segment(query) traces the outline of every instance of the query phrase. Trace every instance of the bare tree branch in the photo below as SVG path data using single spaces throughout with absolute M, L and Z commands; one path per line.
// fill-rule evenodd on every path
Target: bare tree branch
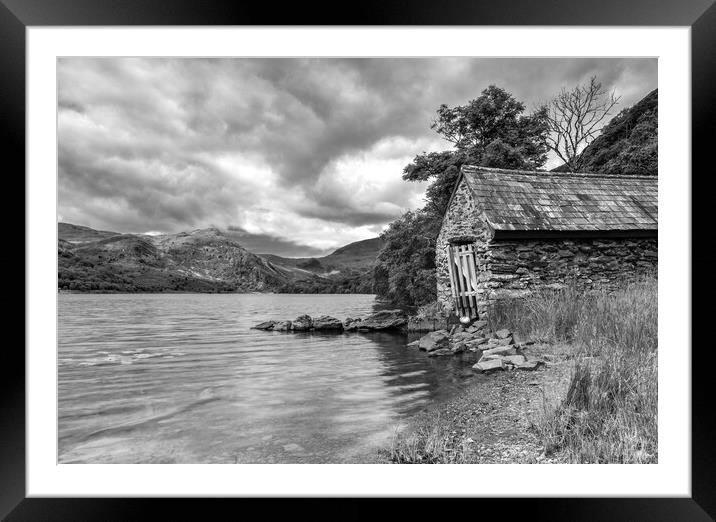
M 563 88 L 546 106 L 547 121 L 550 134 L 547 139 L 547 144 L 565 164 L 572 173 L 580 168 L 580 154 L 597 136 L 606 120 L 621 98 L 614 91 L 607 93 L 595 76 L 588 83 L 584 85 L 579 85 L 570 90 Z

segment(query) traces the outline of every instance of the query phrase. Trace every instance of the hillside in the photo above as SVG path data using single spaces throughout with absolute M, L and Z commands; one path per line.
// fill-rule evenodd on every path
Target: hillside
M 582 166 L 580 171 L 613 174 L 658 175 L 658 90 L 654 90 L 633 106 L 623 110 L 604 127 L 601 133 L 581 154 Z M 554 171 L 565 171 L 564 167 L 560 166 Z
M 370 257 L 375 250 L 375 239 L 352 244 L 322 258 L 293 259 L 267 255 L 261 256 L 249 252 L 233 239 L 215 228 L 197 230 L 175 234 L 152 236 L 114 233 L 61 222 L 58 226 L 58 286 L 61 290 L 97 292 L 254 292 L 351 293 L 371 291 L 372 284 L 369 272 L 372 265 Z
M 355 242 L 338 249 L 326 257 L 322 258 L 322 262 L 329 265 L 344 266 L 355 268 L 372 268 L 379 252 L 383 245 L 384 241 L 379 237 L 369 239 Z
M 262 291 L 273 290 L 284 284 L 286 278 L 282 271 L 223 235 L 216 229 L 198 230 L 188 233 L 154 236 L 109 233 L 60 223 L 58 249 L 58 285 L 60 289 L 86 291 L 156 292 L 167 291 L 197 291 L 204 292 L 239 291 Z
M 327 275 L 332 271 L 346 269 L 368 269 L 372 267 L 383 244 L 383 240 L 378 237 L 355 242 L 340 248 L 327 256 L 308 258 L 288 258 L 270 254 L 257 254 L 272 262 L 288 267 L 303 269 L 318 273 L 322 272 Z
M 61 222 L 58 225 L 58 237 L 67 242 L 72 243 L 83 243 L 96 241 L 119 235 L 122 235 L 116 232 L 96 230 L 88 227 Z
M 263 258 L 274 265 L 290 272 L 294 279 L 284 287 L 283 291 L 294 293 L 373 293 L 373 282 L 372 271 L 379 252 L 383 244 L 383 240 L 378 237 L 352 243 L 338 249 L 327 256 L 311 258 L 287 258 L 271 254 L 258 254 Z M 311 275 L 319 277 L 306 277 Z

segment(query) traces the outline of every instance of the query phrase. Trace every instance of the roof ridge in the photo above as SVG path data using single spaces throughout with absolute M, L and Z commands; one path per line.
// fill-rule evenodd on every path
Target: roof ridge
M 470 171 L 483 171 L 493 173 L 499 173 L 525 175 L 533 175 L 547 177 L 588 178 L 628 179 L 658 180 L 657 176 L 630 174 L 618 174 L 590 173 L 582 172 L 578 173 L 564 172 L 506 169 L 500 168 L 488 167 L 466 164 L 461 167 L 461 170 Z

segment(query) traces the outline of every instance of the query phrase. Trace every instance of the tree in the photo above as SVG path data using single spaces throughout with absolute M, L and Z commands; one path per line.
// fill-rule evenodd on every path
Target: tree
M 561 92 L 541 108 L 544 113 L 550 132 L 547 138 L 547 144 L 564 163 L 568 172 L 578 172 L 581 168 L 583 163 L 580 154 L 596 137 L 600 131 L 607 116 L 611 114 L 612 109 L 618 104 L 620 97 L 616 96 L 614 91 L 607 93 L 595 76 L 591 78 L 588 84 L 577 86 L 570 90 L 562 88 Z
M 493 85 L 483 90 L 480 97 L 470 101 L 465 105 L 452 108 L 442 104 L 437 112 L 437 117 L 430 126 L 446 140 L 454 145 L 457 150 L 470 156 L 472 160 L 480 162 L 487 161 L 502 163 L 505 156 L 504 151 L 509 151 L 508 155 L 513 157 L 507 162 L 515 166 L 527 169 L 537 168 L 545 162 L 547 150 L 546 139 L 547 125 L 543 108 L 530 115 L 522 115 L 526 107 L 505 90 Z M 494 151 L 503 151 L 496 155 Z
M 436 285 L 435 264 L 435 241 L 439 231 L 440 221 L 435 219 L 434 215 L 420 211 L 409 211 L 389 225 L 388 229 L 381 235 L 385 242 L 380 252 L 374 271 L 374 292 L 391 301 L 400 305 L 415 306 L 423 305 L 435 300 Z
M 378 258 L 374 275 L 374 292 L 399 304 L 416 306 L 428 303 L 436 299 L 435 262 L 435 244 L 443 216 L 462 165 L 466 163 L 499 168 L 536 169 L 544 164 L 548 150 L 547 143 L 548 128 L 545 109 L 541 108 L 529 115 L 524 114 L 525 106 L 505 90 L 495 86 L 488 86 L 478 98 L 456 107 L 440 106 L 431 127 L 454 147 L 450 150 L 418 154 L 403 170 L 403 179 L 410 181 L 431 181 L 426 190 L 425 205 L 421 210 L 409 212 L 391 224 L 382 235 L 385 242 Z
M 475 99 L 462 106 L 452 107 L 443 104 L 438 108 L 436 117 L 430 127 L 454 146 L 453 150 L 419 154 L 404 170 L 403 178 L 409 181 L 433 181 L 426 194 L 426 208 L 442 216 L 461 165 L 466 163 L 490 167 L 535 170 L 546 162 L 548 149 L 547 140 L 549 129 L 546 119 L 546 110 L 542 107 L 532 114 L 524 115 L 525 106 L 505 90 L 495 86 L 489 86 Z
M 584 172 L 596 172 L 610 174 L 658 175 L 658 90 L 654 90 L 634 105 L 624 109 L 603 127 L 598 137 L 584 149 L 580 155 L 580 170 Z M 564 165 L 555 170 L 566 170 Z

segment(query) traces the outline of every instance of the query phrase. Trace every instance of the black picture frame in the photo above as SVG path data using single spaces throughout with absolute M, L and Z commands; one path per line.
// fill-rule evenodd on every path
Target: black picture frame
M 716 99 L 714 79 L 716 59 L 716 7 L 713 0 L 604 0 L 600 2 L 565 0 L 538 2 L 531 0 L 410 2 L 406 0 L 363 0 L 345 7 L 333 2 L 292 3 L 280 7 L 270 3 L 185 0 L 0 0 L 0 64 L 2 91 L 0 98 L 0 123 L 7 156 L 15 168 L 6 175 L 19 179 L 18 172 L 25 172 L 25 31 L 28 26 L 98 25 L 460 25 L 691 26 L 692 43 L 692 173 L 692 199 L 692 261 L 692 281 L 712 262 L 714 246 L 708 202 L 697 200 L 708 196 L 702 180 L 714 169 L 706 166 L 712 155 Z M 713 408 L 710 369 L 713 356 L 708 336 L 692 344 L 692 498 L 548 499 L 451 499 L 445 509 L 486 513 L 489 507 L 514 515 L 516 510 L 533 520 L 712 520 L 716 515 L 716 460 L 710 427 Z M 193 514 L 206 518 L 206 501 L 150 499 L 47 499 L 25 498 L 25 356 L 16 344 L 7 344 L 4 356 L 0 424 L 0 516 L 12 520 L 120 520 L 152 517 L 152 509 L 159 509 L 163 518 L 191 518 Z M 293 499 L 288 506 L 295 516 L 304 511 L 315 518 L 319 510 L 340 518 L 364 518 L 368 511 L 384 509 L 382 500 L 359 501 L 352 498 L 347 505 L 320 509 L 312 499 Z M 697 295 L 706 295 L 708 285 L 699 284 L 692 292 L 692 325 L 708 324 L 709 301 L 698 302 Z M 401 517 L 426 514 L 424 498 L 400 502 Z M 684 354 L 689 352 L 693 328 L 684 334 Z M 253 500 L 223 500 L 223 504 L 238 502 L 252 504 Z

